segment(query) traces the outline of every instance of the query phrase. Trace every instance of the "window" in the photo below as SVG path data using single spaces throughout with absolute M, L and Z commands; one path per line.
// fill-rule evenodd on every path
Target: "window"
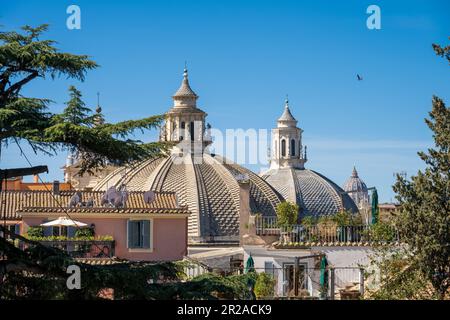
M 282 157 L 285 157 L 286 155 L 286 142 L 283 138 L 283 140 L 281 140 L 281 153 Z
M 289 263 L 284 263 L 283 266 L 284 276 L 283 274 L 284 286 L 284 295 L 287 295 L 291 293 L 294 288 L 295 281 L 295 277 L 294 270 L 295 268 L 293 264 Z M 298 285 L 299 289 L 307 289 L 308 287 L 308 282 L 307 284 L 308 278 L 307 269 L 305 264 L 300 264 L 299 267 Z
M 190 125 L 190 131 L 191 141 L 194 141 L 194 122 L 191 122 Z
M 18 224 L 14 224 L 16 225 L 10 225 L 5 228 L 11 233 L 19 235 L 20 233 L 20 225 Z M 8 239 L 12 239 L 10 235 L 6 235 L 5 238 Z M 3 233 L 4 232 L 0 231 L 0 236 L 3 237 L 4 237 Z
M 150 249 L 150 220 L 128 220 L 128 248 L 133 249 Z
M 296 152 L 296 144 L 294 139 L 292 139 L 291 142 L 291 150 L 290 150 L 291 152 L 291 156 L 295 156 Z
M 181 122 L 181 129 L 185 129 L 185 122 Z
M 49 228 L 51 228 L 51 235 L 54 236 L 63 236 L 67 237 L 68 233 L 68 227 L 66 226 L 54 226 Z
M 274 274 L 274 265 L 272 261 L 265 261 L 264 264 L 264 272 L 273 276 Z

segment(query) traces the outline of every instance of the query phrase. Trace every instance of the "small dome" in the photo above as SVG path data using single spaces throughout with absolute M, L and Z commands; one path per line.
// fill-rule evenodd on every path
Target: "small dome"
M 354 167 L 351 175 L 344 185 L 343 188 L 358 206 L 360 207 L 368 204 L 369 200 L 368 189 L 366 185 L 363 180 L 359 178 L 358 173 L 355 167 Z
M 287 200 L 298 204 L 302 211 L 302 216 L 328 216 L 336 214 L 344 210 L 358 213 L 358 209 L 350 197 L 337 185 L 332 181 L 324 176 L 312 170 L 305 169 L 285 168 L 267 171 L 262 177 Z

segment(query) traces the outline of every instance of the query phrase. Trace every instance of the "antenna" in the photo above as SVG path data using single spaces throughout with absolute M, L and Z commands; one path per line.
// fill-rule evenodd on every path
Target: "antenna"
M 78 205 L 81 201 L 81 193 L 80 191 L 76 191 L 72 196 L 69 202 L 69 206 L 70 208 L 75 207 L 79 206 Z
M 148 191 L 144 192 L 143 196 L 144 198 L 144 202 L 148 204 L 149 204 L 155 200 L 156 196 L 154 192 L 150 190 L 151 191 Z

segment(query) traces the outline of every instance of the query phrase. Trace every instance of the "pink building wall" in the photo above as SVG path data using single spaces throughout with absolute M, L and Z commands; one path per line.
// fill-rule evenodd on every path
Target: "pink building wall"
M 128 218 L 81 218 L 73 217 L 73 219 L 87 224 L 95 224 L 95 236 L 111 235 L 115 241 L 115 256 L 125 259 L 147 261 L 168 261 L 181 260 L 187 253 L 187 218 L 152 218 L 152 238 L 151 245 L 153 250 L 150 252 L 144 250 L 140 251 L 135 249 L 128 250 L 127 245 L 127 224 Z M 25 234 L 29 226 L 36 226 L 49 220 L 41 217 L 23 217 L 21 234 Z

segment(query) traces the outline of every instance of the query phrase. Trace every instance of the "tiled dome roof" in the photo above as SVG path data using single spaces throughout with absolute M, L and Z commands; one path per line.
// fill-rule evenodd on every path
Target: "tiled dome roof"
M 285 101 L 285 107 L 283 113 L 279 119 L 278 118 L 278 122 L 284 122 L 291 123 L 295 126 L 297 123 L 297 121 L 293 116 L 289 108 L 289 102 L 287 98 Z
M 176 155 L 164 158 L 150 159 L 142 162 L 125 173 L 125 168 L 119 168 L 99 182 L 93 190 L 104 190 L 114 185 L 126 184 L 127 190 L 134 191 L 144 191 L 148 190 L 176 192 L 181 205 L 187 205 L 191 213 L 189 217 L 188 231 L 191 242 L 239 242 L 239 219 L 240 193 L 238 183 L 235 176 L 245 174 L 250 178 L 250 206 L 253 213 L 260 213 L 264 215 L 275 215 L 276 205 L 282 201 L 281 196 L 266 182 L 262 178 L 245 168 L 214 155 L 204 154 L 201 163 L 193 163 L 191 157 L 186 157 L 182 159 Z
M 188 76 L 188 72 L 186 68 L 184 70 L 182 84 L 173 96 L 174 98 L 181 97 L 187 97 L 198 98 L 197 94 L 193 91 L 189 84 Z
M 329 215 L 333 215 L 343 210 L 348 210 L 354 212 L 358 211 L 357 207 L 350 197 L 337 185 L 329 179 L 314 171 L 305 169 L 283 168 L 284 169 L 271 170 L 264 174 L 263 178 L 269 183 L 287 200 L 297 203 L 302 208 L 302 215 L 324 216 Z

